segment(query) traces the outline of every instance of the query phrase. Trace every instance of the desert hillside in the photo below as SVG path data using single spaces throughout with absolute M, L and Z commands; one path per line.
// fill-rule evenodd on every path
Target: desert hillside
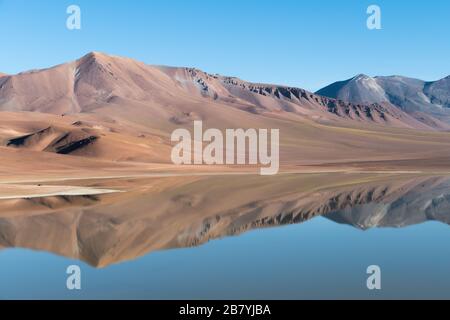
M 93 52 L 77 60 L 47 69 L 24 72 L 16 75 L 5 75 L 0 78 L 0 147 L 4 163 L 0 172 L 20 175 L 36 166 L 48 170 L 66 168 L 67 174 L 86 167 L 93 168 L 125 167 L 137 171 L 151 164 L 170 165 L 171 133 L 181 127 L 192 129 L 193 120 L 202 120 L 205 127 L 224 128 L 280 128 L 280 160 L 283 169 L 314 165 L 373 164 L 383 163 L 383 167 L 395 167 L 408 161 L 418 163 L 431 162 L 441 167 L 450 154 L 450 135 L 446 132 L 447 124 L 434 118 L 430 113 L 424 121 L 387 101 L 368 103 L 353 103 L 317 95 L 302 89 L 284 86 L 250 83 L 237 78 L 211 74 L 192 68 L 152 66 L 130 59 Z M 439 101 L 444 99 L 445 84 L 438 82 L 427 87 Z M 30 166 L 16 169 L 18 159 Z

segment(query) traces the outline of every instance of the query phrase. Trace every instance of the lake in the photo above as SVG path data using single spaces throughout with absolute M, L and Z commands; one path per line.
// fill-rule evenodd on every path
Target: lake
M 450 278 L 447 274 L 450 269 L 450 177 L 360 174 L 356 176 L 341 174 L 296 175 L 287 174 L 279 177 L 205 177 L 182 183 L 165 179 L 140 181 L 141 188 L 133 194 L 103 195 L 98 197 L 43 199 L 14 204 L 18 207 L 0 215 L 0 299 L 317 299 L 450 298 Z M 81 290 L 68 290 L 66 270 L 71 264 L 81 267 Z M 368 276 L 366 270 L 371 264 L 381 267 L 381 290 L 369 290 L 366 283 Z

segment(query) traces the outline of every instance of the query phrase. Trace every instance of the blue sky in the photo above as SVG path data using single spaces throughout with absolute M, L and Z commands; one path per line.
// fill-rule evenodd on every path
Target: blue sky
M 47 67 L 78 58 L 91 50 L 135 58 L 150 64 L 157 64 L 198 67 L 208 72 L 241 77 L 246 80 L 291 85 L 314 90 L 335 81 L 349 78 L 356 74 L 383 75 L 399 74 L 433 81 L 450 74 L 450 18 L 450 1 L 442 0 L 384 0 L 270 0 L 82 0 L 0 0 L 0 72 L 15 73 L 30 69 Z M 73 3 L 79 5 L 82 12 L 82 31 L 69 31 L 66 27 L 66 8 Z M 366 9 L 371 4 L 380 5 L 382 12 L 382 30 L 367 30 L 366 25 Z

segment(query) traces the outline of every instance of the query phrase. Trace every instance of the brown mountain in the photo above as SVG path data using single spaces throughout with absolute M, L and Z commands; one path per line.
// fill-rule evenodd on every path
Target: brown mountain
M 94 52 L 72 62 L 41 70 L 36 70 L 0 78 L 0 135 L 6 159 L 14 162 L 18 151 L 22 159 L 39 152 L 59 154 L 54 162 L 69 160 L 58 156 L 78 156 L 103 161 L 98 167 L 106 166 L 104 161 L 122 162 L 147 163 L 170 163 L 170 132 L 179 127 L 192 128 L 192 120 L 203 120 L 205 127 L 226 128 L 281 128 L 280 147 L 282 166 L 325 163 L 339 163 L 414 159 L 447 158 L 450 138 L 446 133 L 431 132 L 437 126 L 420 121 L 388 103 L 354 104 L 323 97 L 299 88 L 251 83 L 236 78 L 209 74 L 193 68 L 179 68 L 147 65 L 128 58 L 116 57 Z
M 200 105 L 228 106 L 220 112 L 231 118 L 239 116 L 236 111 L 243 111 L 250 114 L 268 114 L 286 116 L 293 114 L 301 118 L 327 123 L 337 123 L 349 120 L 402 127 L 427 127 L 401 111 L 387 104 L 353 104 L 322 97 L 302 89 L 282 86 L 250 83 L 236 78 L 208 74 L 197 69 L 151 66 L 127 58 L 115 57 L 93 52 L 76 61 L 43 70 L 35 70 L 4 78 L 0 85 L 0 111 L 28 111 L 61 114 L 94 113 L 104 115 L 126 108 L 127 118 L 134 119 L 138 116 L 148 116 L 147 120 L 167 125 L 169 122 L 178 124 L 197 119 L 229 121 L 221 115 L 211 111 L 212 107 L 204 108 Z

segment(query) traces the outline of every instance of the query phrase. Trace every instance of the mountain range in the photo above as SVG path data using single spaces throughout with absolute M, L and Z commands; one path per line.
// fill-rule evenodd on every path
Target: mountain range
M 447 122 L 433 117 L 437 115 L 447 115 L 446 111 L 450 104 L 450 77 L 430 83 L 419 80 L 401 77 L 381 77 L 373 78 L 361 75 L 346 81 L 334 83 L 314 94 L 303 89 L 290 87 L 246 82 L 237 78 L 210 74 L 194 68 L 182 68 L 158 66 L 151 66 L 130 59 L 93 52 L 75 61 L 44 70 L 35 70 L 9 76 L 3 74 L 0 81 L 0 111 L 27 111 L 57 114 L 100 113 L 107 106 L 111 113 L 119 105 L 126 105 L 130 113 L 142 113 L 143 104 L 147 104 L 148 112 L 156 122 L 180 124 L 196 119 L 215 118 L 200 106 L 193 108 L 193 104 L 201 102 L 206 98 L 218 104 L 226 104 L 232 115 L 236 109 L 252 114 L 273 113 L 284 114 L 288 113 L 326 123 L 347 120 L 380 124 L 391 126 L 436 129 L 448 128 Z M 228 121 L 222 117 L 220 121 Z
M 153 66 L 132 59 L 91 52 L 77 60 L 41 70 L 34 70 L 0 77 L 0 146 L 5 162 L 15 166 L 17 157 L 32 163 L 38 161 L 44 167 L 49 166 L 47 158 L 53 158 L 52 164 L 72 167 L 75 162 L 77 167 L 88 161 L 91 168 L 96 160 L 99 168 L 132 162 L 134 167 L 143 163 L 170 164 L 171 134 L 176 128 L 185 127 L 191 129 L 194 120 L 202 120 L 205 127 L 222 129 L 229 128 L 277 128 L 281 130 L 280 143 L 281 165 L 286 168 L 307 165 L 328 164 L 371 163 L 382 160 L 386 164 L 410 159 L 418 163 L 417 159 L 445 159 L 450 156 L 450 136 L 446 133 L 450 128 L 449 111 L 449 77 L 432 83 L 400 77 L 382 77 L 372 78 L 361 75 L 346 81 L 336 83 L 315 93 L 300 88 L 248 82 L 238 78 L 207 73 L 196 68 Z M 85 158 L 74 162 L 70 156 Z

